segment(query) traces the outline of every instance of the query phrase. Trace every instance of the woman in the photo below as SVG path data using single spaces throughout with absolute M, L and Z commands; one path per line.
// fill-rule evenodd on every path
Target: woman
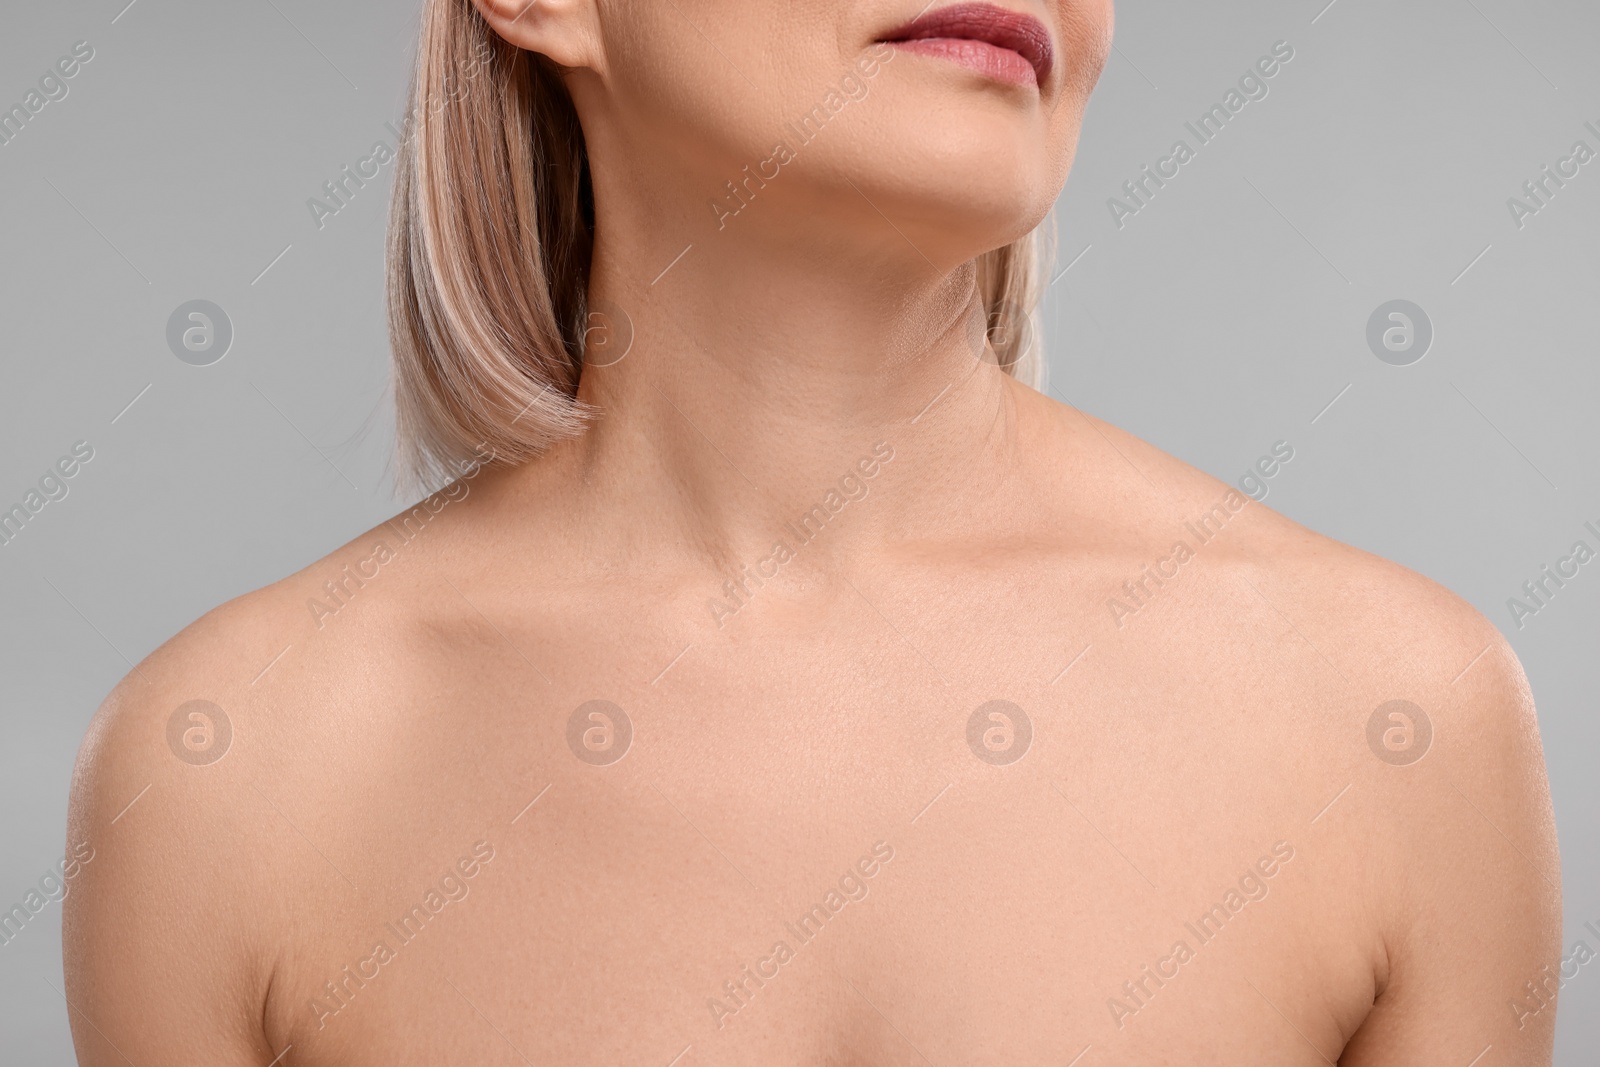
M 83 1064 L 503 1064 L 1450 1063 L 1549 1063 L 1560 906 L 1554 833 L 1533 709 L 1519 666 L 1493 628 L 1457 598 L 1414 574 L 1319 537 L 1140 441 L 1035 392 L 1036 231 L 1063 186 L 1087 99 L 1110 46 L 1111 0 L 928 5 L 919 0 L 428 0 L 395 206 L 389 265 L 399 420 L 406 469 L 444 490 L 302 572 L 210 613 L 140 664 L 97 715 L 79 765 L 69 842 L 93 845 L 66 904 L 67 994 Z M 1285 441 L 1262 457 L 1263 475 L 1294 455 Z

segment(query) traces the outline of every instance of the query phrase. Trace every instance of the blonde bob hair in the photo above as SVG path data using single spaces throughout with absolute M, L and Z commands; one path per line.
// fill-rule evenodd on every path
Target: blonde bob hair
M 593 412 L 575 398 L 583 365 L 593 208 L 584 135 L 558 67 L 540 55 L 517 48 L 496 35 L 469 0 L 425 0 L 409 109 L 398 147 L 387 251 L 388 316 L 394 368 L 399 471 L 403 484 L 439 485 L 488 456 L 495 463 L 520 463 L 581 430 Z M 1043 228 L 978 258 L 979 295 L 987 307 L 990 340 L 1003 370 L 1036 387 L 1042 370 L 1033 321 L 1047 229 Z

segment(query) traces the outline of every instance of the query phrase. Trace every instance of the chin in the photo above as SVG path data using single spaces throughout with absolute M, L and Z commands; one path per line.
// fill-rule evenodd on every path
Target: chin
M 962 104 L 933 115 L 886 107 L 876 116 L 878 127 L 849 146 L 839 163 L 851 184 L 839 183 L 854 201 L 860 201 L 850 184 L 873 203 L 862 222 L 873 234 L 886 228 L 880 210 L 919 250 L 941 267 L 953 266 L 1025 236 L 1045 219 L 1063 189 L 1071 163 L 1071 140 L 1052 148 L 1053 139 L 1027 116 L 986 114 L 986 108 Z

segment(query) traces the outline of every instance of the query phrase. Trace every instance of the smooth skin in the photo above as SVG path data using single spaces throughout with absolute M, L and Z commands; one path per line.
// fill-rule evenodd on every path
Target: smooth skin
M 89 729 L 75 780 L 68 839 L 95 847 L 64 904 L 68 1001 L 81 1063 L 250 1065 L 485 1064 L 833 1065 L 1054 1063 L 1343 1065 L 1550 1064 L 1555 1016 L 1523 988 L 1559 957 L 1560 869 L 1535 715 L 1522 669 L 1497 630 L 1457 597 L 1413 573 L 1312 533 L 1176 459 L 1001 374 L 974 318 L 972 258 L 1031 229 L 1058 195 L 1111 34 L 1110 0 L 1010 1 L 1051 26 L 1057 67 L 1039 89 L 1003 85 L 936 57 L 899 54 L 732 220 L 706 205 L 890 30 L 920 12 L 921 0 L 476 0 L 498 33 L 565 64 L 591 150 L 598 218 L 592 294 L 626 310 L 635 338 L 625 359 L 584 373 L 580 396 L 600 412 L 585 434 L 516 469 L 491 466 L 289 578 L 216 609 L 156 651 L 113 691 Z M 203 767 L 176 759 L 167 732 L 176 708 L 200 698 L 224 709 L 233 731 L 226 755 Z M 1424 708 L 1433 738 L 1421 761 L 1397 767 L 1368 746 L 1368 719 L 1390 699 Z M 995 699 L 1023 708 L 1033 736 L 1014 763 L 981 760 L 967 738 L 973 711 Z M 633 734 L 620 762 L 586 763 L 573 712 L 596 698 L 621 707 Z M 1172 577 L 1128 591 L 1181 540 L 1193 551 Z M 788 528 L 817 504 L 828 518 L 804 543 Z M 1223 928 L 1203 940 L 1188 927 L 1221 903 Z M 805 937 L 793 925 L 819 903 L 829 917 Z M 1188 527 L 1209 513 L 1222 530 L 1202 542 Z

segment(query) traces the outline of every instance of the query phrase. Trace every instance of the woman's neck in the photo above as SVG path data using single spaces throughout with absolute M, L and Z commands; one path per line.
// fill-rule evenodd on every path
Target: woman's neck
M 1017 453 L 1013 388 L 984 342 L 984 316 L 971 263 L 943 273 L 885 227 L 894 244 L 871 259 L 828 252 L 795 253 L 792 245 L 764 253 L 754 236 L 696 241 L 689 249 L 660 247 L 617 250 L 598 243 L 590 289 L 614 361 L 631 333 L 631 347 L 614 365 L 586 367 L 578 397 L 599 413 L 582 438 L 558 445 L 548 460 L 581 482 L 581 510 L 648 516 L 649 525 L 718 565 L 769 549 L 777 532 L 826 498 L 848 475 L 865 483 L 871 506 L 852 506 L 851 519 L 826 551 L 847 554 L 937 526 L 958 503 L 967 508 L 1003 480 Z M 895 456 L 869 481 L 860 472 L 877 445 Z

